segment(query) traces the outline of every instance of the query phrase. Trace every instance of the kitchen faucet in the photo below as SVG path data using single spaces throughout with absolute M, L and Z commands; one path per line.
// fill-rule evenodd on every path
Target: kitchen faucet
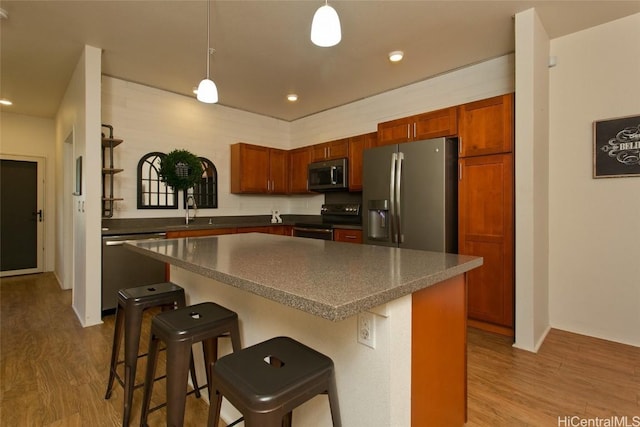
M 185 202 L 186 208 L 185 224 L 188 225 L 190 220 L 195 220 L 197 207 L 195 199 L 192 194 L 187 195 Z M 192 207 L 193 209 L 193 217 L 190 217 L 189 212 L 189 208 Z

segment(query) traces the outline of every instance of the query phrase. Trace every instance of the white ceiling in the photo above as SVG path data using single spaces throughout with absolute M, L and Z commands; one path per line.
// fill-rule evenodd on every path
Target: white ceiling
M 444 72 L 512 52 L 514 48 L 514 14 L 535 6 L 549 35 L 553 38 L 639 12 L 640 0 L 628 1 L 409 1 L 329 0 L 341 18 L 343 38 L 339 45 L 329 48 L 315 47 L 309 39 L 312 16 L 323 0 L 254 1 L 240 0 L 213 0 L 211 10 L 211 44 L 216 50 L 211 62 L 211 76 L 219 88 L 220 104 L 289 121 L 422 80 Z M 53 117 L 84 45 L 103 49 L 102 74 L 193 97 L 192 90 L 206 74 L 206 2 L 201 0 L 58 1 L 0 0 L 0 6 L 10 17 L 0 22 L 0 98 L 10 98 L 15 104 L 2 110 L 42 117 Z M 405 50 L 405 60 L 391 65 L 386 56 L 392 50 Z M 299 94 L 299 102 L 292 104 L 285 99 L 290 92 Z

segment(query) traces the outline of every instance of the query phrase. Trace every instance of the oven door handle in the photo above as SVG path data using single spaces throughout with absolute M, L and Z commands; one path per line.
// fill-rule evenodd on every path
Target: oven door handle
M 327 234 L 331 234 L 333 231 L 332 229 L 318 228 L 297 227 L 296 227 L 292 227 L 294 231 L 301 231 L 306 232 L 304 231 L 314 232 L 318 232 Z

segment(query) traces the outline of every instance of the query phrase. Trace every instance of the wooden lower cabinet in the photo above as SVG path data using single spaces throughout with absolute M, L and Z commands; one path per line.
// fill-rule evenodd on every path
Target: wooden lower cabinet
M 356 243 L 362 243 L 362 230 L 346 229 L 334 229 L 334 241 Z
M 237 228 L 233 227 L 228 228 L 222 228 L 202 229 L 190 230 L 168 231 L 166 234 L 166 238 L 194 237 L 212 236 L 219 235 L 232 234 L 236 233 Z
M 242 227 L 237 227 L 237 233 L 248 233 L 255 232 L 268 234 L 281 235 L 290 235 L 291 226 L 283 225 L 275 225 L 271 226 L 264 226 Z
M 468 312 L 471 325 L 507 335 L 513 336 L 514 318 L 514 196 L 513 154 L 506 154 L 472 157 L 459 159 L 460 174 L 459 189 L 459 253 L 484 257 L 484 265 L 468 273 Z

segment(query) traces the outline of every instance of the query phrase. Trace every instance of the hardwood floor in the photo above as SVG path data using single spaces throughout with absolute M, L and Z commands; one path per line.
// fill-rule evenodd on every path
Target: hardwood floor
M 113 315 L 105 317 L 102 325 L 82 328 L 71 307 L 71 291 L 61 291 L 52 273 L 0 279 L 0 383 L 0 426 L 15 427 L 21 426 L 80 427 L 119 426 L 122 422 L 123 388 L 116 384 L 110 400 L 104 400 L 113 334 Z M 187 400 L 185 426 L 202 426 L 206 424 L 208 409 L 207 401 L 190 396 Z M 139 425 L 142 389 L 134 391 L 131 426 Z M 165 425 L 165 409 L 150 413 L 148 420 L 151 427 Z M 164 402 L 164 382 L 158 382 L 154 388 L 152 406 Z M 146 358 L 141 358 L 138 365 L 136 381 L 141 382 L 144 376 Z M 164 374 L 164 352 L 159 356 L 158 375 Z M 141 348 L 147 349 L 148 326 L 141 339 Z
M 47 426 L 51 427 L 118 426 L 121 422 L 123 389 L 117 385 L 110 400 L 104 400 L 113 328 L 113 316 L 106 316 L 104 324 L 86 328 L 81 327 L 71 307 L 71 291 L 60 291 L 52 273 L 0 279 L 0 426 Z M 558 424 L 558 416 L 577 416 L 583 418 L 627 416 L 629 425 L 640 425 L 640 348 L 632 347 L 556 330 L 552 330 L 538 354 L 514 349 L 508 338 L 470 329 L 468 339 L 468 426 L 551 426 L 580 424 Z M 208 406 L 204 399 L 187 398 L 185 426 L 203 426 L 206 422 Z M 138 425 L 142 390 L 134 392 L 132 425 Z M 150 426 L 164 425 L 164 409 L 151 414 L 149 421 Z M 161 382 L 154 389 L 154 401 L 164 401 Z M 142 379 L 145 364 L 142 358 L 138 371 L 138 379 Z

